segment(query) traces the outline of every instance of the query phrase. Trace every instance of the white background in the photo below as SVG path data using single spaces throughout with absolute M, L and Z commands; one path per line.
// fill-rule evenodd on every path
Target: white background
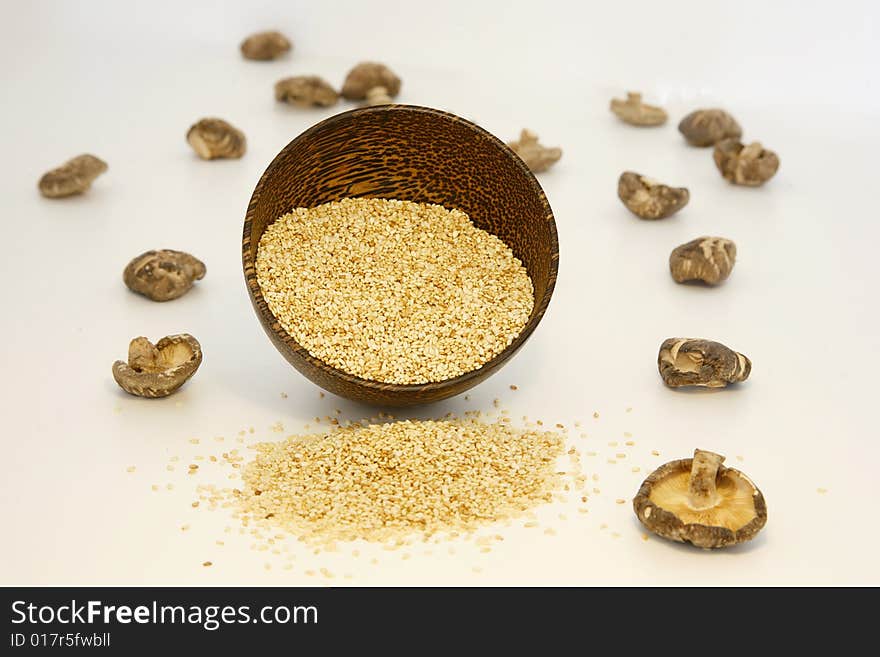
M 879 10 L 873 3 L 540 2 L 406 2 L 237 3 L 3 2 L 0 23 L 0 196 L 3 204 L 2 311 L 2 431 L 0 584 L 326 584 L 304 571 L 325 567 L 343 584 L 880 584 L 876 514 L 878 325 L 876 260 L 880 235 L 877 197 Z M 271 85 L 282 76 L 316 73 L 339 85 L 350 66 L 363 59 L 386 61 L 404 79 L 400 102 L 440 107 L 476 121 L 506 141 L 528 126 L 565 153 L 557 167 L 539 177 L 556 214 L 561 244 L 559 282 L 548 314 L 514 362 L 471 394 L 419 412 L 426 416 L 471 408 L 490 410 L 495 397 L 514 415 L 585 426 L 587 440 L 570 430 L 589 473 L 600 476 L 586 515 L 559 504 L 541 511 L 541 522 L 557 535 L 515 525 L 497 530 L 506 540 L 487 555 L 469 543 L 408 548 L 411 558 L 367 546 L 314 556 L 294 543 L 295 568 L 284 572 L 272 554 L 254 552 L 226 513 L 191 509 L 196 481 L 230 482 L 206 466 L 197 478 L 183 474 L 192 456 L 230 449 L 239 430 L 254 426 L 254 438 L 276 439 L 337 408 L 352 419 L 373 411 L 320 392 L 287 364 L 264 336 L 247 298 L 239 259 L 241 226 L 251 191 L 271 158 L 304 128 L 351 105 L 308 111 L 275 104 Z M 769 504 L 769 525 L 753 544 L 709 553 L 642 536 L 629 504 L 646 472 L 666 460 L 688 456 L 696 446 L 721 452 L 759 484 Z M 708 149 L 687 148 L 675 125 L 694 108 L 719 105 L 733 112 L 751 138 L 780 153 L 781 171 L 764 189 L 735 188 L 719 177 Z M 109 370 L 134 335 L 159 336 L 190 331 L 203 345 L 205 361 L 193 381 L 171 399 L 151 401 L 126 396 L 114 383 Z M 675 392 L 662 386 L 654 364 L 659 343 L 672 335 L 717 339 L 753 358 L 753 375 L 746 384 L 719 392 Z M 129 292 L 120 281 L 125 263 L 146 249 L 185 249 L 207 262 L 208 276 L 180 300 L 158 305 Z M 676 245 L 704 234 L 732 237 L 740 250 L 733 276 L 718 290 L 676 285 L 667 272 L 667 254 Z M 691 204 L 673 219 L 644 223 L 628 213 L 616 198 L 616 177 L 627 168 L 691 189 Z M 44 171 L 83 151 L 103 157 L 111 167 L 83 197 L 51 202 L 38 196 L 35 183 Z M 248 152 L 242 160 L 200 162 L 183 139 L 188 126 L 203 116 L 222 116 L 248 134 Z M 619 123 L 606 106 L 630 88 L 671 112 L 667 126 L 642 130 Z M 270 64 L 244 61 L 237 48 L 245 34 L 278 27 L 296 42 L 292 55 Z M 181 456 L 175 472 L 165 471 L 171 456 Z

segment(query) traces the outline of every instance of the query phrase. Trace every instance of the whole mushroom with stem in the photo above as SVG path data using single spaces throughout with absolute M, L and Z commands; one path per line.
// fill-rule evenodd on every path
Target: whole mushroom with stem
M 669 540 L 688 543 L 701 548 L 722 548 L 749 541 L 765 526 L 767 519 L 767 507 L 762 493 L 752 481 L 739 470 L 723 467 L 724 456 L 696 448 L 693 458 L 673 461 L 661 466 L 645 479 L 633 500 L 633 509 L 640 522 L 650 531 Z
M 365 100 L 371 90 L 380 87 L 384 87 L 387 96 L 393 98 L 399 93 L 401 85 L 401 79 L 389 68 L 384 64 L 376 62 L 361 62 L 348 72 L 341 90 L 341 95 L 348 100 Z
M 137 337 L 129 343 L 128 361 L 117 360 L 113 365 L 112 372 L 114 379 L 121 388 L 132 395 L 149 398 L 165 397 L 175 392 L 194 375 L 202 361 L 202 351 L 199 342 L 191 335 L 185 333 L 162 337 L 155 345 L 145 337 Z
M 533 173 L 539 173 L 547 170 L 561 158 L 562 150 L 558 147 L 547 147 L 541 144 L 537 134 L 527 129 L 523 129 L 520 134 L 519 140 L 510 142 L 507 144 L 525 163 Z
M 658 126 L 664 124 L 667 120 L 668 116 L 665 110 L 658 106 L 649 105 L 642 102 L 642 93 L 628 92 L 625 100 L 615 98 L 610 101 L 610 109 L 616 116 L 626 123 L 637 126 Z

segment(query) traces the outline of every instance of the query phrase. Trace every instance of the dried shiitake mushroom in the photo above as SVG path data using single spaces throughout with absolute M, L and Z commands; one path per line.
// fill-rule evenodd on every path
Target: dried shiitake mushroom
M 305 107 L 328 107 L 337 103 L 339 95 L 333 87 L 323 79 L 317 76 L 296 76 L 279 80 L 275 85 L 275 97 L 278 101 Z
M 681 245 L 672 250 L 669 261 L 671 275 L 676 282 L 681 283 L 689 281 L 702 281 L 710 285 L 716 285 L 729 277 L 734 266 L 736 258 L 736 246 L 734 242 L 726 238 L 704 236 Z
M 698 386 L 715 388 L 725 387 L 730 383 L 745 381 L 751 373 L 751 361 L 744 355 L 734 351 L 720 343 L 703 339 L 689 338 L 669 338 L 662 343 L 658 357 L 658 366 L 660 374 L 665 384 L 670 387 Z
M 780 162 L 776 153 L 765 149 L 758 141 L 745 146 L 737 139 L 727 139 L 716 144 L 713 155 L 715 163 L 725 179 L 735 184 L 749 186 L 759 186 L 774 176 L 778 169 Z
M 129 346 L 128 363 L 118 360 L 113 365 L 112 371 L 115 381 L 127 392 L 133 395 L 151 398 L 165 397 L 176 391 L 195 373 L 202 361 L 202 352 L 199 342 L 190 334 L 178 334 L 164 337 L 154 345 L 145 337 L 138 337 L 132 340 Z
M 207 160 L 222 158 L 239 158 L 243 156 L 246 150 L 246 139 L 244 133 L 222 119 L 216 118 L 203 118 L 190 128 L 187 134 L 187 141 L 201 158 Z
M 372 106 L 389 104 L 393 102 L 393 100 L 384 86 L 379 86 L 371 88 L 367 92 L 365 101 L 362 105 L 366 106 Z
M 722 109 L 703 109 L 694 111 L 683 118 L 677 128 L 691 145 L 702 147 L 711 146 L 722 140 L 730 138 L 740 138 L 742 134 L 741 128 L 735 119 Z
M 284 35 L 277 31 L 266 31 L 253 34 L 248 37 L 241 43 L 240 48 L 242 55 L 247 59 L 264 61 L 276 59 L 285 53 L 291 50 L 292 44 Z
M 645 479 L 633 501 L 634 512 L 643 525 L 655 534 L 673 541 L 686 542 L 701 548 L 717 548 L 730 546 L 751 540 L 765 526 L 767 519 L 766 503 L 761 492 L 749 478 L 738 470 L 722 466 L 724 457 L 712 452 L 696 449 L 693 458 L 673 461 L 661 466 Z
M 560 159 L 563 151 L 557 147 L 545 147 L 538 142 L 538 135 L 526 129 L 522 129 L 519 140 L 507 144 L 526 164 L 531 171 L 535 173 L 543 172 Z
M 685 188 L 678 188 L 667 186 L 635 172 L 628 171 L 621 174 L 618 184 L 618 196 L 627 208 L 642 219 L 654 220 L 669 217 L 685 206 L 689 200 L 689 190 Z
M 44 197 L 51 198 L 60 198 L 82 193 L 90 188 L 92 181 L 108 169 L 108 165 L 100 159 L 90 154 L 82 154 L 68 161 L 62 165 L 45 173 L 40 179 L 38 185 L 39 190 Z
M 381 86 L 385 88 L 388 95 L 393 98 L 400 92 L 401 79 L 384 64 L 373 62 L 362 62 L 355 66 L 348 74 L 343 84 L 341 95 L 348 100 L 364 100 L 371 89 Z
M 665 110 L 660 107 L 642 103 L 642 93 L 628 92 L 626 100 L 612 99 L 610 103 L 610 109 L 620 119 L 629 124 L 639 126 L 656 126 L 664 124 L 667 120 L 668 116 Z
M 203 262 L 185 252 L 164 249 L 162 250 L 150 250 L 134 258 L 126 267 L 123 273 L 123 279 L 127 287 L 133 291 L 142 294 L 155 301 L 166 301 L 178 298 L 191 289 L 195 281 L 203 278 L 207 272 Z

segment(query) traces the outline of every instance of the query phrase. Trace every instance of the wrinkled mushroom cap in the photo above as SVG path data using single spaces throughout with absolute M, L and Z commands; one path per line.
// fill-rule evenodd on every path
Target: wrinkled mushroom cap
M 698 338 L 668 338 L 661 344 L 658 356 L 658 369 L 663 382 L 670 387 L 698 386 L 713 388 L 723 388 L 729 384 L 745 381 L 751 373 L 752 363 L 748 357 L 731 349 L 722 343 Z
M 45 173 L 38 182 L 39 191 L 45 198 L 62 198 L 82 193 L 88 190 L 94 180 L 108 169 L 107 163 L 92 154 L 83 154 L 73 158 L 62 165 Z
M 291 50 L 292 46 L 291 42 L 281 33 L 277 31 L 266 31 L 253 34 L 249 36 L 241 43 L 240 48 L 242 55 L 248 59 L 260 61 L 264 61 L 273 60 Z
M 661 466 L 645 479 L 633 501 L 633 509 L 640 522 L 653 533 L 673 541 L 684 542 L 703 548 L 717 548 L 730 546 L 751 540 L 766 525 L 767 509 L 763 494 L 748 477 L 738 470 L 722 466 L 723 456 L 695 449 L 695 458 L 672 461 Z M 706 472 L 715 488 L 707 505 L 693 504 L 691 490 L 694 460 L 704 458 L 710 466 Z
M 689 203 L 689 190 L 685 188 L 677 188 L 668 186 L 635 172 L 628 171 L 621 174 L 618 184 L 618 195 L 620 199 L 629 210 L 642 219 L 654 220 L 670 217 Z
M 148 251 L 132 259 L 123 271 L 123 280 L 128 288 L 155 301 L 163 302 L 175 299 L 183 295 L 193 287 L 195 281 L 203 278 L 207 272 L 203 262 L 188 253 L 167 249 Z
M 760 142 L 754 142 L 748 145 L 744 145 L 737 139 L 730 138 L 720 141 L 714 147 L 713 158 L 717 167 L 725 179 L 735 184 L 747 186 L 759 186 L 763 184 L 775 175 L 779 167 L 780 163 L 778 155 L 774 152 L 764 148 Z
M 680 132 L 691 145 L 701 147 L 711 146 L 720 141 L 729 138 L 740 138 L 742 134 L 742 129 L 735 119 L 730 114 L 723 110 L 715 108 L 716 109 L 703 109 L 692 112 L 683 118 L 678 127 Z
M 128 362 L 116 361 L 113 365 L 112 371 L 114 379 L 125 391 L 133 395 L 150 398 L 156 398 L 168 396 L 177 390 L 195 373 L 202 361 L 202 352 L 199 342 L 190 334 L 178 334 L 164 337 L 154 345 L 146 337 L 139 337 L 132 340 L 129 347 Z
M 388 96 L 393 97 L 399 93 L 401 85 L 401 79 L 384 64 L 375 62 L 362 62 L 354 67 L 348 74 L 343 84 L 341 95 L 348 100 L 364 100 L 369 90 L 379 86 L 385 87 Z
M 735 264 L 737 251 L 735 243 L 731 240 L 719 237 L 704 236 L 690 241 L 677 247 L 671 252 L 669 262 L 671 275 L 676 282 L 701 281 L 709 285 L 717 285 L 728 278 Z
M 224 120 L 217 118 L 203 118 L 189 128 L 186 137 L 187 141 L 192 147 L 200 158 L 207 160 L 222 158 L 239 158 L 243 156 L 246 150 L 246 139 L 244 133 Z
M 275 85 L 275 96 L 276 100 L 304 107 L 312 107 L 316 106 L 327 107 L 334 105 L 338 100 L 338 94 L 328 82 L 318 76 L 295 76 L 279 80 Z

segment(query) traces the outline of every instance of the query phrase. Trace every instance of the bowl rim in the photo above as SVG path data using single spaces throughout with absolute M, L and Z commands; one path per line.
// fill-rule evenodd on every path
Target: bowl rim
M 253 192 L 247 208 L 243 229 L 242 248 L 242 260 L 246 285 L 255 308 L 265 326 L 294 353 L 314 367 L 350 384 L 387 394 L 409 394 L 453 388 L 468 389 L 472 380 L 479 380 L 508 360 L 532 334 L 544 316 L 555 288 L 558 272 L 559 250 L 558 234 L 554 215 L 544 192 L 535 176 L 519 156 L 504 142 L 484 128 L 471 121 L 446 111 L 423 106 L 403 104 L 387 104 L 353 109 L 333 115 L 313 125 L 298 135 L 278 152 L 261 176 Z M 541 298 L 536 300 L 530 319 L 513 341 L 491 359 L 475 369 L 442 381 L 417 384 L 396 384 L 362 378 L 330 365 L 314 356 L 291 336 L 272 313 L 261 291 L 256 273 L 256 258 L 251 259 L 251 232 L 255 210 L 265 186 L 280 165 L 281 159 L 294 143 L 343 120 L 367 114 L 389 112 L 421 113 L 461 124 L 492 142 L 508 155 L 525 176 L 531 190 L 538 198 L 544 210 L 544 219 L 549 225 L 551 251 L 547 286 Z

